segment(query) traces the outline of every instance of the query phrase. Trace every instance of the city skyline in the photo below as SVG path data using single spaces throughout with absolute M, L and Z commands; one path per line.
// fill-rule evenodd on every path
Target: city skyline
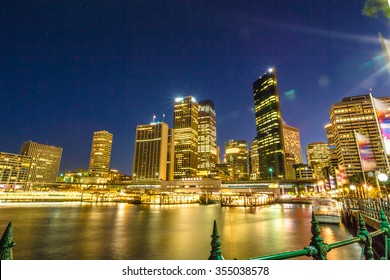
M 277 68 L 282 117 L 287 123 L 300 129 L 302 150 L 311 142 L 326 141 L 325 125 L 330 122 L 329 111 L 332 105 L 347 96 L 367 94 L 371 88 L 375 97 L 387 96 L 390 79 L 378 37 L 379 32 L 389 39 L 389 31 L 383 18 L 369 18 L 362 15 L 363 1 L 343 3 L 339 1 L 302 1 L 298 4 L 287 1 L 272 3 L 261 1 L 244 5 L 229 1 L 221 5 L 205 2 L 159 2 L 152 6 L 141 2 L 108 4 L 101 2 L 94 4 L 90 1 L 71 4 L 59 1 L 54 6 L 25 5 L 21 2 L 7 3 L 0 10 L 2 43 L 0 50 L 2 57 L 0 64 L 0 103 L 5 104 L 0 113 L 0 152 L 19 153 L 20 145 L 28 140 L 64 148 L 60 171 L 88 168 L 91 135 L 94 131 L 109 130 L 114 136 L 110 167 L 131 174 L 136 125 L 152 122 L 153 116 L 168 123 L 173 128 L 173 104 L 176 97 L 192 95 L 198 100 L 210 99 L 214 101 L 217 118 L 217 141 L 223 152 L 224 143 L 231 139 L 244 139 L 250 144 L 256 134 L 253 104 L 252 83 L 272 65 Z

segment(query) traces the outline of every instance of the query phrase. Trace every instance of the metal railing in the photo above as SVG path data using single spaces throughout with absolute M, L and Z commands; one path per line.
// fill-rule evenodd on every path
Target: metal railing
M 329 244 L 325 243 L 323 239 L 320 235 L 320 229 L 318 221 L 316 219 L 314 212 L 312 213 L 311 230 L 312 235 L 309 246 L 299 250 L 284 252 L 258 257 L 251 258 L 248 260 L 278 260 L 289 259 L 297 257 L 306 256 L 311 257 L 315 260 L 326 260 L 328 252 L 334 249 L 356 243 L 359 243 L 362 247 L 362 254 L 366 260 L 374 260 L 373 237 L 383 236 L 383 255 L 378 257 L 380 259 L 389 260 L 390 250 L 390 225 L 384 212 L 381 208 L 379 211 L 380 223 L 380 229 L 372 232 L 368 232 L 366 225 L 360 212 L 358 212 L 358 229 L 357 234 L 355 237 Z M 216 221 L 214 221 L 210 253 L 209 260 L 223 260 L 220 237 L 218 230 Z
M 13 256 L 12 247 L 15 246 L 15 242 L 13 240 L 13 229 L 12 222 L 9 222 L 5 231 L 2 236 L 1 240 L 0 241 L 0 260 L 12 260 L 13 258 Z

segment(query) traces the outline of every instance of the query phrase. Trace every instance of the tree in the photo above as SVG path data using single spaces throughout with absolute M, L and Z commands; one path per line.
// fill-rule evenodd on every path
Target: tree
M 390 2 L 387 0 L 366 0 L 365 4 L 362 11 L 363 15 L 370 17 L 377 17 L 381 14 L 387 18 L 390 19 Z

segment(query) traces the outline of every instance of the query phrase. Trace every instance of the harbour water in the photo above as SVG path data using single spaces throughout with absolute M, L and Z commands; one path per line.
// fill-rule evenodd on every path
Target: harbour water
M 3 232 L 8 222 L 13 220 L 14 238 L 16 245 L 13 249 L 14 259 L 29 260 L 206 260 L 209 255 L 213 220 L 217 221 L 222 244 L 222 253 L 225 259 L 246 259 L 276 253 L 301 249 L 309 245 L 311 236 L 310 228 L 311 212 L 311 205 L 293 204 L 278 204 L 260 207 L 222 207 L 218 205 L 200 205 L 196 204 L 180 205 L 134 205 L 122 203 L 3 203 L 0 206 L 0 231 Z M 327 244 L 353 237 L 350 231 L 342 224 L 337 225 L 321 225 L 321 235 Z M 328 259 L 360 259 L 361 249 L 357 243 L 346 247 L 336 249 L 329 252 Z M 299 259 L 311 259 L 306 256 Z

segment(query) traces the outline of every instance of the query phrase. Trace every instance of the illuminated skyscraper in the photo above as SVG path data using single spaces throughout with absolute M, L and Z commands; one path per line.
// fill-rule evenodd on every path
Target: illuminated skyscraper
M 171 163 L 173 160 L 173 145 L 170 145 L 170 130 L 167 124 L 162 122 L 163 123 L 154 123 L 137 126 L 135 143 L 133 167 L 133 180 L 139 181 L 164 180 L 173 180 L 173 167 Z
M 106 178 L 108 177 L 109 173 L 110 162 L 112 145 L 113 135 L 107 131 L 104 130 L 100 131 L 94 132 L 90 157 L 89 172 L 94 176 Z
M 197 177 L 198 161 L 198 103 L 193 96 L 187 96 L 183 98 L 175 98 L 174 109 L 175 153 L 174 166 L 174 179 L 180 179 L 193 177 Z
M 56 182 L 60 166 L 63 148 L 59 147 L 51 146 L 37 143 L 35 142 L 29 141 L 22 144 L 20 154 L 32 158 L 30 172 L 29 170 L 28 181 L 33 182 Z
M 226 163 L 230 164 L 233 168 L 233 180 L 239 180 L 241 179 L 248 180 L 248 146 L 246 140 L 230 140 L 225 143 L 225 157 Z
M 276 70 L 272 68 L 253 83 L 254 103 L 254 107 L 256 122 L 256 138 L 258 146 L 260 165 L 260 178 L 264 180 L 271 179 L 285 179 L 285 172 L 286 168 L 284 147 L 282 119 L 280 109 L 280 104 L 278 92 L 278 88 L 276 74 Z
M 365 95 L 361 95 L 343 98 L 341 102 L 333 104 L 330 110 L 330 116 L 333 134 L 337 152 L 339 165 L 344 166 L 348 176 L 362 172 L 361 168 L 359 155 L 356 143 L 354 132 L 355 131 L 369 137 L 378 170 L 386 171 L 386 161 L 375 115 L 373 110 L 373 106 L 369 94 Z M 383 97 L 382 100 L 390 103 L 390 97 Z
M 216 114 L 214 104 L 210 99 L 205 101 L 199 101 L 198 122 L 198 175 L 205 176 L 210 175 L 210 171 L 214 169 L 217 162 L 217 145 L 216 122 Z

